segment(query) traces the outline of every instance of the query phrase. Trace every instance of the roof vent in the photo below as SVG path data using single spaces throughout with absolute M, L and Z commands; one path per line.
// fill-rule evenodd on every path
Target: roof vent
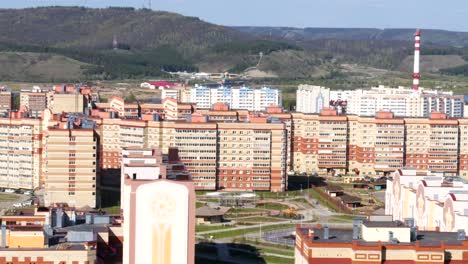
M 458 229 L 457 232 L 457 240 L 462 241 L 466 239 L 466 237 L 465 230 L 463 229 Z

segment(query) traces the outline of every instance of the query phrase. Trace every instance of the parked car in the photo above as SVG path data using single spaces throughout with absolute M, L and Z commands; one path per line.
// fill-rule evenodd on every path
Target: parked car
M 22 207 L 22 203 L 15 203 L 14 205 L 13 203 L 13 207 Z
M 5 189 L 5 192 L 8 193 L 15 193 L 15 190 L 11 189 Z
M 24 194 L 27 195 L 32 195 L 33 194 L 32 191 L 25 191 Z
M 22 203 L 20 204 L 23 206 L 30 206 L 32 204 L 32 200 L 29 200 L 25 201 Z

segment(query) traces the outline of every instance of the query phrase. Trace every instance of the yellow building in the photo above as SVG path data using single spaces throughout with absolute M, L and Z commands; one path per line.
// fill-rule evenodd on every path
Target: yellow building
M 73 129 L 55 128 L 49 128 L 45 138 L 45 154 L 47 158 L 47 163 L 45 175 L 45 205 L 48 206 L 57 203 L 66 203 L 70 206 L 81 207 L 88 206 L 93 208 L 96 207 L 96 171 L 97 167 L 96 163 L 97 157 L 97 140 L 93 129 L 77 128 Z
M 76 93 L 53 93 L 49 108 L 54 114 L 58 114 L 63 112 L 70 113 L 83 113 L 85 107 L 87 103 L 85 98 L 82 94 Z

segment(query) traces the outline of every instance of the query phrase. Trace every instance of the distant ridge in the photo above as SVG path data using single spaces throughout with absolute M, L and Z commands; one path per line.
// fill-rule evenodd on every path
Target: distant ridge
M 305 28 L 283 27 L 233 27 L 232 28 L 241 32 L 259 36 L 271 36 L 298 41 L 299 40 L 305 41 L 309 40 L 330 39 L 361 40 L 411 41 L 412 40 L 415 29 L 396 29 L 391 28 L 387 29 L 367 28 Z M 460 32 L 443 30 L 429 29 L 422 29 L 425 42 L 441 45 L 447 45 L 461 47 L 468 45 L 468 32 Z

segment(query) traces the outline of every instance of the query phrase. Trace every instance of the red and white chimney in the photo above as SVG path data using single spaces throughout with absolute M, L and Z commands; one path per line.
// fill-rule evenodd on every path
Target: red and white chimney
M 421 34 L 421 30 L 419 29 L 417 29 L 415 35 L 415 43 L 414 60 L 414 64 L 413 83 L 413 89 L 417 90 L 419 89 L 420 81 L 420 48 L 421 42 L 420 44 Z

